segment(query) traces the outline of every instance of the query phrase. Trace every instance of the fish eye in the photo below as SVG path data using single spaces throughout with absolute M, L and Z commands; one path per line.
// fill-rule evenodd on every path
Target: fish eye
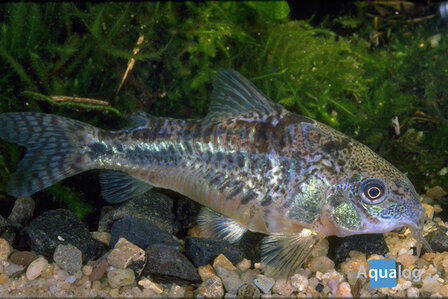
M 378 179 L 365 179 L 361 184 L 359 191 L 360 195 L 363 200 L 364 201 L 369 204 L 374 204 L 379 203 L 385 199 L 386 188 L 385 183 Z

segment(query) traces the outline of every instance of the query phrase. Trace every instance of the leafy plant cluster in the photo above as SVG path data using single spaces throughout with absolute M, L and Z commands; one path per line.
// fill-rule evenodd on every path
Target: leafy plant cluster
M 141 110 L 156 115 L 180 118 L 201 118 L 207 113 L 212 75 L 220 68 L 233 68 L 244 74 L 272 99 L 278 101 L 292 111 L 317 119 L 363 142 L 388 159 L 400 169 L 407 172 L 419 191 L 434 184 L 448 185 L 448 176 L 438 174 L 448 163 L 447 147 L 448 121 L 447 89 L 448 75 L 448 25 L 435 18 L 416 23 L 403 21 L 392 24 L 380 21 L 377 26 L 365 14 L 365 4 L 359 3 L 358 15 L 345 15 L 325 20 L 319 25 L 311 25 L 310 20 L 289 20 L 287 2 L 231 2 L 69 3 L 8 3 L 0 5 L 0 70 L 3 75 L 0 79 L 0 111 L 39 111 L 72 117 L 103 128 L 115 129 L 125 126 L 130 115 Z M 7 180 L 19 161 L 21 152 L 17 146 L 1 141 L 0 146 L 0 193 L 5 194 Z M 64 201 L 82 217 L 90 211 L 76 191 L 59 184 L 43 192 L 57 201 Z M 54 96 L 91 98 L 108 102 L 104 106 L 73 101 L 55 101 Z M 383 43 L 372 45 L 372 32 L 380 33 Z M 399 136 L 394 132 L 392 117 L 397 117 L 401 126 Z M 437 34 L 442 35 L 437 45 L 430 45 L 430 40 Z

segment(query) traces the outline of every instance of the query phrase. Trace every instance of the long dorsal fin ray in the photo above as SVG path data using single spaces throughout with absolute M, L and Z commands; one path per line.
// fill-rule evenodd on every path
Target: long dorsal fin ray
M 282 113 L 286 113 L 286 110 L 278 104 L 272 101 L 260 91 L 247 79 L 235 70 L 227 69 L 220 69 L 213 78 L 213 91 L 211 95 L 211 102 L 208 115 L 203 119 L 206 124 L 213 124 L 231 118 L 246 114 L 256 113 L 262 116 L 269 116 L 276 115 L 280 117 Z
M 198 223 L 202 233 L 204 236 L 218 238 L 229 241 L 230 243 L 234 243 L 240 240 L 244 234 L 248 230 L 230 218 L 216 212 L 215 212 L 210 209 L 203 207 L 198 217 Z
M 262 254 L 261 261 L 266 265 L 265 274 L 272 277 L 287 277 L 296 273 L 296 272 L 304 262 L 311 252 L 315 245 L 319 243 L 323 238 L 316 232 L 309 229 L 303 229 L 299 234 L 289 234 L 279 233 L 271 234 L 264 238 L 261 248 Z
M 101 188 L 101 195 L 107 202 L 112 203 L 119 203 L 124 201 L 132 197 L 136 196 L 145 192 L 151 189 L 152 185 L 146 183 L 133 177 L 130 175 L 122 172 L 116 171 L 103 171 L 99 173 L 99 177 Z

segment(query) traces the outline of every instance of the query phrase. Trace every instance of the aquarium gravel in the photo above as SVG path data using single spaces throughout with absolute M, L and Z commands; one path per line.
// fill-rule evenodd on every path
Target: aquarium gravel
M 196 298 L 207 297 L 259 297 L 263 298 L 276 297 L 370 297 L 375 296 L 412 297 L 425 296 L 448 297 L 448 252 L 427 252 L 418 257 L 414 255 L 415 242 L 408 229 L 385 233 L 385 240 L 390 251 L 385 256 L 374 254 L 367 256 L 359 251 L 351 251 L 347 260 L 336 266 L 334 262 L 327 257 L 329 246 L 329 242 L 322 242 L 314 250 L 304 267 L 288 278 L 274 278 L 264 275 L 264 264 L 245 259 L 234 265 L 222 253 L 210 264 L 197 267 L 201 282 L 195 284 L 179 285 L 172 283 L 156 283 L 150 276 L 140 275 L 133 270 L 127 267 L 126 259 L 137 259 L 142 256 L 143 250 L 123 239 L 118 242 L 118 246 L 109 253 L 109 257 L 100 261 L 89 261 L 73 274 L 62 269 L 70 260 L 58 264 L 28 252 L 21 252 L 13 249 L 5 239 L 0 239 L 0 297 L 179 297 Z M 370 288 L 368 279 L 357 273 L 362 265 L 367 269 L 369 260 L 394 258 L 402 269 L 403 277 L 398 278 L 396 287 L 374 289 Z M 425 236 L 439 226 L 448 227 L 448 222 L 442 221 L 438 216 L 426 223 L 424 229 Z M 421 280 L 417 281 L 412 277 L 406 277 L 406 269 L 410 272 L 415 269 L 421 269 Z M 432 219 L 434 210 L 440 211 L 438 205 L 433 206 L 425 204 L 427 215 Z M 110 266 L 107 261 L 112 263 L 123 268 Z M 26 265 L 16 265 L 13 261 Z

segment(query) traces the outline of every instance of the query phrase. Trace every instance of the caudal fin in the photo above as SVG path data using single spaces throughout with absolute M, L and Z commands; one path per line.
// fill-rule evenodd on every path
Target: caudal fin
M 89 169 L 89 163 L 80 150 L 83 145 L 87 144 L 90 137 L 96 129 L 92 126 L 78 121 L 54 115 L 28 112 L 18 113 L 0 113 L 0 138 L 27 147 L 26 154 L 19 164 L 16 171 L 12 176 L 8 188 L 8 193 L 14 196 L 28 196 L 53 184 L 63 179 Z

